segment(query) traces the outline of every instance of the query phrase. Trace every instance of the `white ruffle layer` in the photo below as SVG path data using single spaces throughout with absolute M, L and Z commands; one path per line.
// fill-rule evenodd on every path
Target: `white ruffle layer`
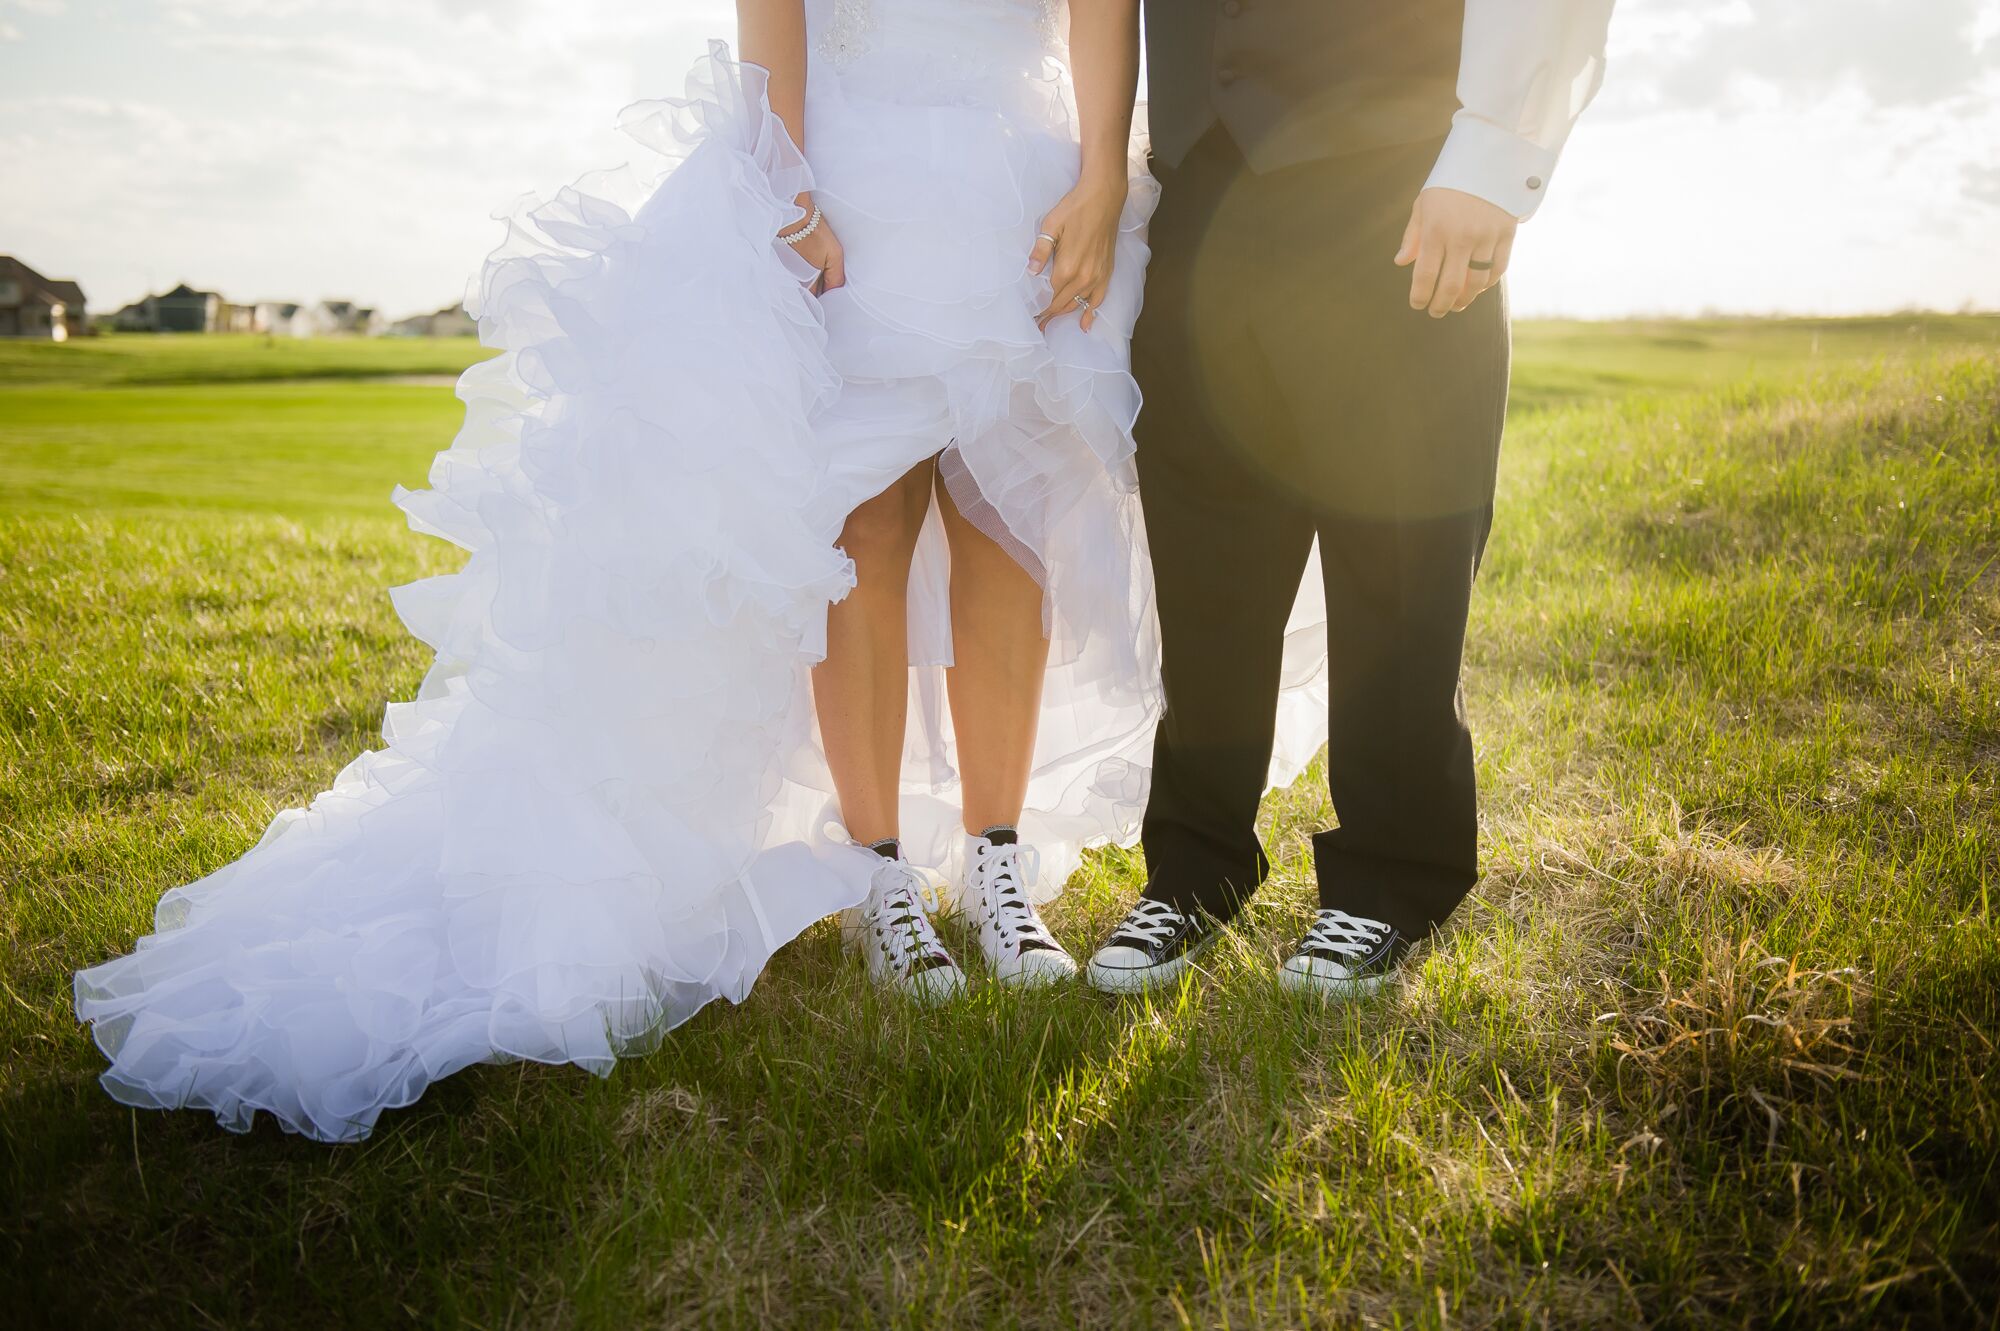
M 396 495 L 414 525 L 470 551 L 462 570 L 396 590 L 398 613 L 438 654 L 416 700 L 389 708 L 385 749 L 359 757 L 309 809 L 284 812 L 245 858 L 162 899 L 155 933 L 135 953 L 77 976 L 77 1009 L 112 1062 L 103 1084 L 126 1104 L 204 1107 L 237 1131 L 266 1109 L 288 1128 L 325 1140 L 356 1139 L 434 1080 L 473 1062 L 509 1058 L 575 1063 L 599 1072 L 718 996 L 741 1000 L 775 948 L 827 913 L 861 899 L 871 866 L 857 850 L 773 834 L 774 807 L 823 807 L 824 793 L 791 791 L 782 758 L 811 741 L 803 672 L 823 647 L 826 607 L 851 587 L 852 569 L 814 514 L 825 482 L 814 421 L 840 394 L 819 315 L 773 234 L 792 218 L 809 173 L 762 100 L 762 73 L 717 56 L 691 78 L 687 99 L 632 107 L 625 127 L 674 161 L 671 174 L 634 215 L 584 185 L 524 210 L 485 269 L 478 292 L 482 337 L 506 353 L 465 374 L 466 427 L 432 468 L 430 491 Z
M 1139 306 L 1152 183 L 1136 171 L 1115 288 L 1092 335 L 1065 319 L 1044 336 L 1033 324 L 1048 285 L 1023 273 L 1040 217 L 1077 177 L 1066 82 L 1054 63 L 946 99 L 854 93 L 851 80 L 816 69 L 808 100 L 816 167 L 810 174 L 763 98 L 763 73 L 714 45 L 681 98 L 630 107 L 624 128 L 667 160 L 663 174 L 597 176 L 519 211 L 479 282 L 481 337 L 505 353 L 463 376 L 466 424 L 420 493 L 397 492 L 413 526 L 469 551 L 461 571 L 395 590 L 398 613 L 438 655 L 415 700 L 388 708 L 384 749 L 358 757 L 309 808 L 284 812 L 242 860 L 162 898 L 154 936 L 75 979 L 76 1008 L 111 1061 L 102 1083 L 125 1104 L 204 1108 L 238 1132 L 265 1109 L 288 1129 L 326 1140 L 355 1140 L 438 1078 L 482 1060 L 570 1061 L 600 1074 L 718 996 L 741 1001 L 777 946 L 864 895 L 875 859 L 845 842 L 811 710 L 810 667 L 824 653 L 826 611 L 854 582 L 836 539 L 853 508 L 932 455 L 959 503 L 1043 581 L 1053 659 L 1023 834 L 1044 854 L 1043 896 L 1053 895 L 1088 846 L 1135 839 L 1159 697 L 1149 569 L 1131 462 L 1137 400 L 1125 348 Z M 956 757 L 942 683 L 951 648 L 944 547 L 934 519 L 911 587 L 913 713 L 904 826 L 912 855 L 957 878 Z M 797 257 L 771 241 L 813 186 L 848 252 L 848 288 L 814 301 Z M 1274 780 L 1290 780 L 1324 740 L 1305 602 Z

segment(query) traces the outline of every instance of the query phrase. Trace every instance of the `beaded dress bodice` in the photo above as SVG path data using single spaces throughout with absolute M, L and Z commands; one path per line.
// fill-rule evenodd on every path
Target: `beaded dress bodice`
M 948 55 L 959 63 L 979 63 L 993 70 L 1006 63 L 1034 60 L 1061 47 L 1065 0 L 808 0 L 808 20 L 812 58 L 844 72 L 867 57 L 901 51 L 928 59 Z

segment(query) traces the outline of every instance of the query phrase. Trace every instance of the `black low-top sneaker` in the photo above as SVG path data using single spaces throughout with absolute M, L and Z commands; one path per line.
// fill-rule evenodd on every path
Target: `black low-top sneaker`
M 1393 927 L 1379 921 L 1349 915 L 1336 909 L 1322 909 L 1291 957 L 1285 961 L 1279 973 L 1279 984 L 1290 991 L 1338 999 L 1357 998 L 1375 993 L 1395 975 L 1412 944 Z
M 1219 937 L 1225 926 L 1207 913 L 1184 914 L 1164 902 L 1141 898 L 1092 958 L 1087 969 L 1088 982 L 1100 991 L 1123 994 L 1144 992 L 1173 984 L 1194 960 Z

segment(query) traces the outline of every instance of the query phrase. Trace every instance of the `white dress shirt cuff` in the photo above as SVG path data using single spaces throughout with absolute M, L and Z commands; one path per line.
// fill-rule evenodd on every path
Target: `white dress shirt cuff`
M 1485 199 L 1521 220 L 1529 219 L 1541 205 L 1557 160 L 1557 154 L 1485 120 L 1459 112 L 1426 187 L 1452 189 Z

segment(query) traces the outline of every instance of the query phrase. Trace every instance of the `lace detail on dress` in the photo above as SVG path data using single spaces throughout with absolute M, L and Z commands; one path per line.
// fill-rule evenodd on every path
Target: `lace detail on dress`
M 881 26 L 874 0 L 832 0 L 831 12 L 826 25 L 813 44 L 813 52 L 837 69 L 844 69 L 871 50 L 870 38 Z M 1008 0 L 1009 6 L 1033 9 L 1035 28 L 1045 51 L 1059 51 L 1065 44 L 1064 19 L 1066 0 Z M 955 52 L 963 60 L 971 60 L 971 52 Z
M 815 51 L 836 68 L 845 68 L 868 50 L 867 35 L 874 29 L 876 18 L 871 0 L 834 0 L 831 18 L 815 45 Z

